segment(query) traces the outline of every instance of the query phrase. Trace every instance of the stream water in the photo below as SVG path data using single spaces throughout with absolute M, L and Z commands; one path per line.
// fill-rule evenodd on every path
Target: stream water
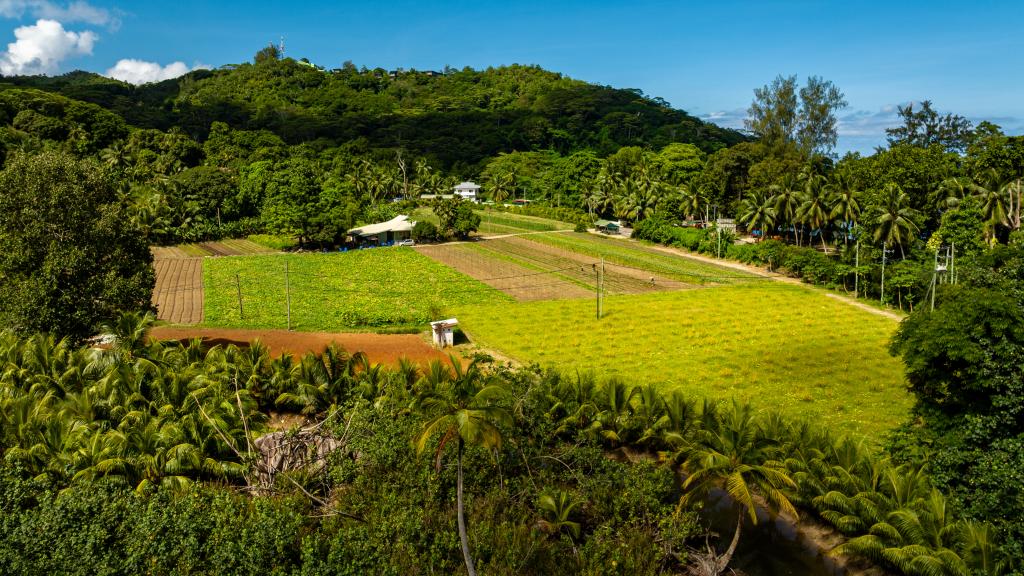
M 758 510 L 758 525 L 753 525 L 747 516 L 735 555 L 729 566 L 750 576 L 844 576 L 853 574 L 827 555 L 828 549 L 823 549 L 806 535 L 799 531 L 796 526 L 782 518 L 773 518 L 763 510 Z M 720 536 L 712 544 L 720 553 L 728 545 L 734 532 L 738 512 L 733 501 L 723 492 L 719 490 L 711 493 L 701 512 L 701 520 Z

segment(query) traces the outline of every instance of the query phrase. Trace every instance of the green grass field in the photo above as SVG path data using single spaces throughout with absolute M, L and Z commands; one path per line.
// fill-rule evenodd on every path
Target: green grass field
M 518 303 L 501 306 L 463 306 L 455 309 L 461 325 L 477 344 L 503 352 L 518 360 L 566 370 L 592 371 L 599 376 L 617 376 L 629 382 L 652 382 L 689 392 L 693 397 L 738 398 L 797 417 L 806 417 L 833 424 L 836 431 L 859 433 L 877 439 L 906 418 L 912 402 L 904 388 L 900 362 L 887 353 L 886 343 L 898 324 L 801 287 L 758 283 L 648 295 L 608 297 L 605 317 L 596 321 L 593 300 L 570 300 Z
M 408 248 L 379 248 L 341 253 L 280 254 L 265 256 L 224 257 L 204 260 L 205 324 L 210 326 L 248 328 L 283 328 L 287 326 L 287 318 L 285 265 L 288 264 L 288 283 L 291 295 L 291 324 L 293 329 L 309 331 L 344 331 L 404 327 L 418 327 L 445 316 L 454 306 L 472 303 L 502 304 L 512 301 L 510 297 Z M 242 293 L 242 315 L 238 305 L 238 284 Z

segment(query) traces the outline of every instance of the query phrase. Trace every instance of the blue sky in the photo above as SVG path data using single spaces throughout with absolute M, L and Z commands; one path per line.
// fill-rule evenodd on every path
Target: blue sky
M 176 75 L 196 66 L 216 66 L 248 60 L 261 47 L 284 36 L 288 56 L 307 58 L 330 69 L 347 60 L 370 67 L 434 69 L 468 66 L 476 68 L 513 63 L 536 64 L 583 80 L 620 87 L 639 88 L 693 114 L 727 126 L 740 127 L 754 89 L 780 74 L 819 75 L 836 83 L 845 93 L 850 106 L 841 113 L 839 150 L 870 151 L 884 140 L 884 128 L 894 123 L 895 105 L 930 98 L 938 110 L 998 123 L 1009 133 L 1024 134 L 1024 33 L 1024 1 L 827 1 L 605 2 L 461 2 L 230 1 L 120 2 L 109 0 L 0 0 L 0 69 L 2 73 L 58 73 L 81 68 L 141 82 Z

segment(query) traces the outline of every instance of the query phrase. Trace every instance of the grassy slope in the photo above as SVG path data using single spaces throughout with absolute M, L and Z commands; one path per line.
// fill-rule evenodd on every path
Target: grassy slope
M 695 396 L 749 399 L 760 406 L 776 408 L 789 415 L 833 422 L 840 431 L 862 433 L 876 439 L 907 417 L 911 399 L 902 386 L 902 373 L 899 361 L 887 355 L 886 344 L 897 324 L 800 287 L 760 283 L 640 296 L 609 297 L 606 303 L 607 316 L 596 321 L 593 300 L 518 303 L 500 307 L 461 306 L 457 311 L 462 326 L 479 344 L 494 348 L 520 360 L 571 370 L 577 369 L 636 382 L 658 382 L 669 388 L 680 388 Z
M 285 262 L 289 267 L 293 329 L 312 331 L 339 331 L 380 327 L 417 326 L 442 317 L 456 304 L 509 302 L 510 297 L 407 248 L 379 248 L 341 253 L 313 253 L 217 258 L 204 260 L 205 324 L 212 326 L 247 328 L 282 328 L 286 326 Z M 239 317 L 235 277 L 238 273 L 241 282 L 244 318 Z

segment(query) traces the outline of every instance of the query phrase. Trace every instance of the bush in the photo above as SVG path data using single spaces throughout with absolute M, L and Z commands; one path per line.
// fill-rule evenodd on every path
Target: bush
M 429 242 L 435 242 L 439 240 L 440 236 L 437 228 L 432 222 L 420 220 L 416 222 L 411 232 L 411 236 L 414 241 L 418 243 Z

